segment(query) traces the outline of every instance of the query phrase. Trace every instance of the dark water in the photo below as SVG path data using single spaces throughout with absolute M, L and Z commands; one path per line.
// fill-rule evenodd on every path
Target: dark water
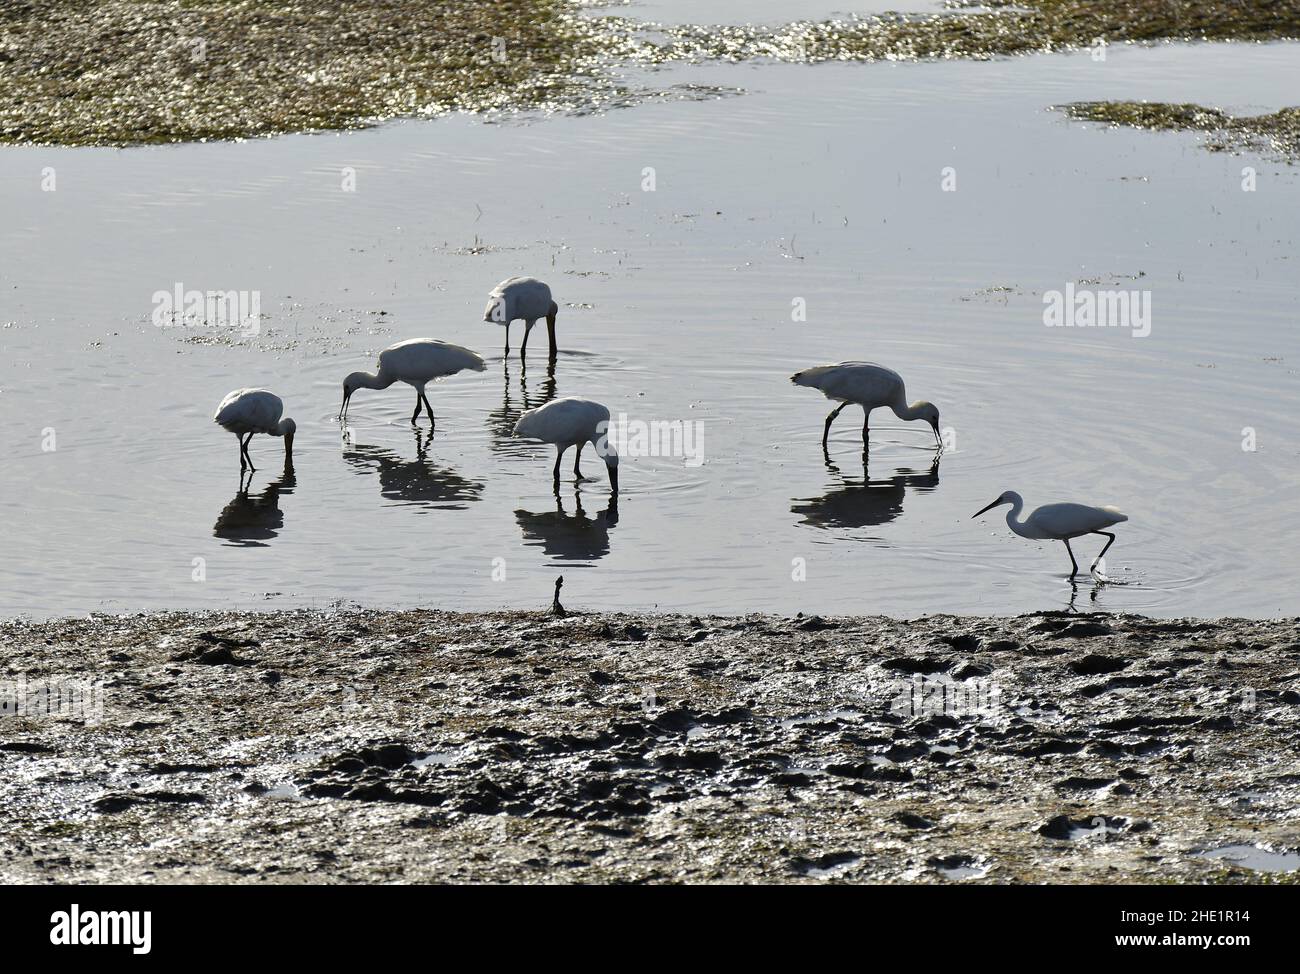
M 1100 130 L 1045 111 L 1051 103 L 1111 97 L 1195 101 L 1246 111 L 1283 106 L 1300 81 L 1294 44 L 1113 49 L 1103 65 L 1082 54 L 979 63 L 713 66 L 660 71 L 651 80 L 744 87 L 744 97 L 649 105 L 594 117 L 394 123 L 368 132 L 126 151 L 3 148 L 0 159 L 6 225 L 0 241 L 0 506 L 6 523 L 0 613 L 46 615 L 149 607 L 322 605 L 341 598 L 376 605 L 545 606 L 560 572 L 570 604 L 602 608 L 848 612 L 1014 612 L 1063 606 L 1071 598 L 1062 546 L 1013 538 L 997 516 L 969 517 L 1004 489 L 1019 489 L 1030 506 L 1060 500 L 1117 504 L 1130 515 L 1106 561 L 1114 585 L 1078 592 L 1078 606 L 1169 614 L 1296 614 L 1298 557 L 1289 521 L 1300 483 L 1295 425 L 1299 177 L 1293 166 L 1202 151 L 1193 136 Z M 703 464 L 671 456 L 626 457 L 616 507 L 603 476 L 551 494 L 550 451 L 509 438 L 518 411 L 555 395 L 589 395 L 634 419 L 701 423 Z M 904 375 L 911 396 L 936 402 L 952 443 L 936 467 L 927 429 L 877 412 L 870 467 L 862 469 L 859 412 L 845 410 L 825 465 L 818 442 L 828 402 L 787 380 L 803 366 L 850 358 L 883 361 Z M 431 389 L 437 436 L 411 430 L 409 388 L 356 394 L 346 441 L 335 420 L 342 378 L 394 341 L 423 334 L 467 345 L 489 358 L 487 372 L 457 376 Z M 560 304 L 558 367 L 500 359 L 501 329 L 478 320 L 490 286 L 518 272 L 548 279 Z M 1124 329 L 1046 329 L 1041 292 L 1088 279 L 1151 291 L 1152 334 L 1140 340 Z M 257 473 L 241 486 L 234 438 L 210 422 L 219 399 L 244 384 L 277 390 L 299 426 L 293 475 L 280 471 L 278 440 L 253 439 Z M 153 326 L 153 293 L 183 287 L 260 291 L 261 332 Z M 1242 192 L 1242 166 L 1257 167 L 1258 190 Z M 41 192 L 42 168 L 55 168 L 57 191 Z M 941 170 L 952 166 L 958 191 L 940 191 Z M 343 167 L 356 170 L 356 191 L 341 190 Z M 1255 430 L 1257 450 L 1242 450 L 1245 427 Z

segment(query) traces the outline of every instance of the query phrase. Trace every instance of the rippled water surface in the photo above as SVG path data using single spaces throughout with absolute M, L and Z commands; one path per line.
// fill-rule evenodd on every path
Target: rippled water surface
M 1246 112 L 1280 108 L 1300 86 L 1295 45 L 1177 45 L 1154 48 L 970 63 L 693 66 L 657 71 L 639 82 L 744 88 L 736 98 L 653 103 L 600 116 L 392 123 L 366 132 L 121 151 L 3 148 L 0 175 L 6 218 L 0 241 L 0 504 L 5 524 L 0 613 L 46 615 L 149 607 L 322 605 L 334 600 L 457 608 L 548 605 L 557 573 L 571 606 L 841 613 L 1015 612 L 1065 606 L 1072 598 L 1063 547 L 1014 538 L 997 514 L 969 518 L 1004 489 L 1019 489 L 1031 506 L 1061 499 L 1117 504 L 1130 515 L 1107 559 L 1111 586 L 1080 585 L 1076 606 L 1163 614 L 1294 614 L 1300 610 L 1293 519 L 1300 479 L 1296 434 L 1300 179 L 1295 168 L 1256 157 L 1209 154 L 1189 135 L 1100 130 L 1046 110 L 1071 99 L 1189 100 Z M 551 451 L 509 437 L 518 411 L 555 395 L 589 395 L 634 418 L 702 423 L 704 464 L 671 457 L 627 457 L 617 506 L 603 477 L 551 492 Z M 879 360 L 905 376 L 911 397 L 935 401 L 953 443 L 936 464 L 928 429 L 876 412 L 870 464 L 862 466 L 859 411 L 845 410 L 824 463 L 819 440 L 829 402 L 787 380 L 798 367 L 844 359 Z M 412 431 L 409 388 L 357 392 L 345 440 L 336 419 L 342 378 L 398 339 L 428 335 L 476 348 L 489 366 L 430 388 L 438 431 Z M 548 279 L 560 304 L 558 365 L 501 358 L 501 328 L 479 321 L 489 287 L 518 272 Z M 1041 292 L 1092 279 L 1152 291 L 1153 331 L 1141 340 L 1120 329 L 1046 329 Z M 252 487 L 241 491 L 235 439 L 210 421 L 223 394 L 245 384 L 277 390 L 298 424 L 295 471 L 282 474 L 279 441 L 255 437 Z M 176 286 L 261 291 L 262 333 L 250 340 L 223 328 L 154 328 L 152 294 Z M 1242 192 L 1242 167 L 1257 168 L 1258 191 Z M 54 167 L 57 190 L 41 191 L 43 168 Z M 343 168 L 356 170 L 356 192 L 342 191 Z M 648 3 L 636 16 L 678 19 Z M 939 189 L 951 165 L 957 192 Z

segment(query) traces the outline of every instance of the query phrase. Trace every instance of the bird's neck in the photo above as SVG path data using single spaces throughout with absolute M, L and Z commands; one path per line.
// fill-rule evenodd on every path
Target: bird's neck
M 374 390 L 380 390 L 388 388 L 396 381 L 395 377 L 387 376 L 381 370 L 378 374 L 365 373 L 361 373 L 358 379 L 359 386 Z
M 1023 500 L 1017 496 L 1013 501 L 1010 508 L 1007 513 L 1006 520 L 1008 527 L 1015 533 L 1023 537 L 1034 537 L 1033 532 L 1029 530 L 1027 526 L 1018 519 L 1023 509 Z
M 914 403 L 909 405 L 901 396 L 895 403 L 892 403 L 890 407 L 898 418 L 905 421 L 911 421 L 920 418 L 921 402 Z

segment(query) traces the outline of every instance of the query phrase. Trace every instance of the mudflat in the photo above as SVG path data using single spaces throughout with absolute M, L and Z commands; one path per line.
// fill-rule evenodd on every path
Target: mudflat
M 932 617 L 917 619 L 571 613 L 317 610 L 264 613 L 173 613 L 0 623 L 0 751 L 4 882 L 658 882 L 1294 882 L 1300 772 L 1293 757 L 1300 716 L 1300 620 L 1177 620 L 1056 612 L 1008 618 Z M 49 687 L 89 686 L 81 713 L 51 713 Z M 11 713 L 20 687 L 29 713 Z
M 57 0 L 26 0 L 0 8 L 0 143 L 122 146 L 260 137 L 292 132 L 358 128 L 396 117 L 431 117 L 454 111 L 488 112 L 521 110 L 596 111 L 670 93 L 629 87 L 621 77 L 628 67 L 675 61 L 736 61 L 758 59 L 805 62 L 992 58 L 1113 44 L 1175 41 L 1264 41 L 1300 38 L 1300 0 L 972 0 L 941 12 L 841 18 L 773 26 L 693 24 L 650 25 L 620 16 L 583 16 L 581 5 L 570 0 L 361 0 L 345 4 L 284 3 L 279 0 L 95 0 L 71 5 Z M 717 97 L 720 91 L 671 92 L 672 97 Z

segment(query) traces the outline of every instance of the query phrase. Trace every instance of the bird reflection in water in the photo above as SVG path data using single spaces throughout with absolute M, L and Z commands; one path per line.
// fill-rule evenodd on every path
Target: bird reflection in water
M 1071 588 L 1071 595 L 1065 609 L 1066 613 L 1078 613 L 1079 609 L 1076 605 L 1079 593 L 1079 584 L 1073 579 L 1069 579 L 1069 583 Z M 1101 587 L 1108 583 L 1104 580 L 1096 579 L 1088 594 L 1089 601 L 1096 604 Z
M 428 509 L 457 510 L 464 509 L 467 503 L 479 500 L 484 488 L 482 483 L 464 478 L 450 468 L 435 466 L 426 456 L 434 438 L 434 431 L 417 428 L 412 431 L 415 441 L 416 459 L 408 460 L 387 449 L 371 445 L 356 444 L 349 435 L 344 438 L 343 458 L 364 474 L 378 473 L 381 494 L 385 499 Z
M 261 493 L 250 493 L 254 472 L 241 473 L 238 493 L 221 511 L 214 525 L 213 536 L 227 540 L 231 545 L 249 547 L 264 546 L 278 535 L 284 524 L 284 517 L 279 505 L 281 495 L 291 495 L 297 483 L 291 461 L 285 467 L 280 477 L 268 483 Z
M 513 434 L 515 425 L 522 413 L 556 399 L 557 391 L 554 359 L 550 360 L 543 378 L 535 381 L 530 389 L 526 366 L 520 369 L 518 398 L 512 398 L 510 362 L 507 358 L 503 363 L 503 398 L 501 406 L 491 411 L 487 418 L 494 450 L 522 456 L 533 456 L 535 445 L 520 441 Z
M 575 489 L 574 494 L 576 509 L 572 514 L 567 513 L 559 492 L 555 496 L 555 510 L 535 513 L 517 509 L 515 516 L 522 530 L 525 544 L 541 547 L 546 556 L 562 560 L 595 560 L 610 552 L 609 530 L 617 525 L 619 519 L 617 495 L 612 495 L 605 510 L 591 516 L 584 509 L 580 490 Z
M 818 498 L 796 499 L 791 509 L 794 514 L 803 515 L 800 523 L 822 528 L 857 528 L 877 526 L 891 522 L 902 513 L 904 499 L 908 489 L 923 492 L 935 489 L 939 481 L 939 454 L 935 456 L 928 470 L 921 471 L 900 467 L 892 477 L 872 480 L 864 463 L 862 481 L 851 481 L 841 475 L 838 466 L 828 463 L 828 468 L 841 483 Z

